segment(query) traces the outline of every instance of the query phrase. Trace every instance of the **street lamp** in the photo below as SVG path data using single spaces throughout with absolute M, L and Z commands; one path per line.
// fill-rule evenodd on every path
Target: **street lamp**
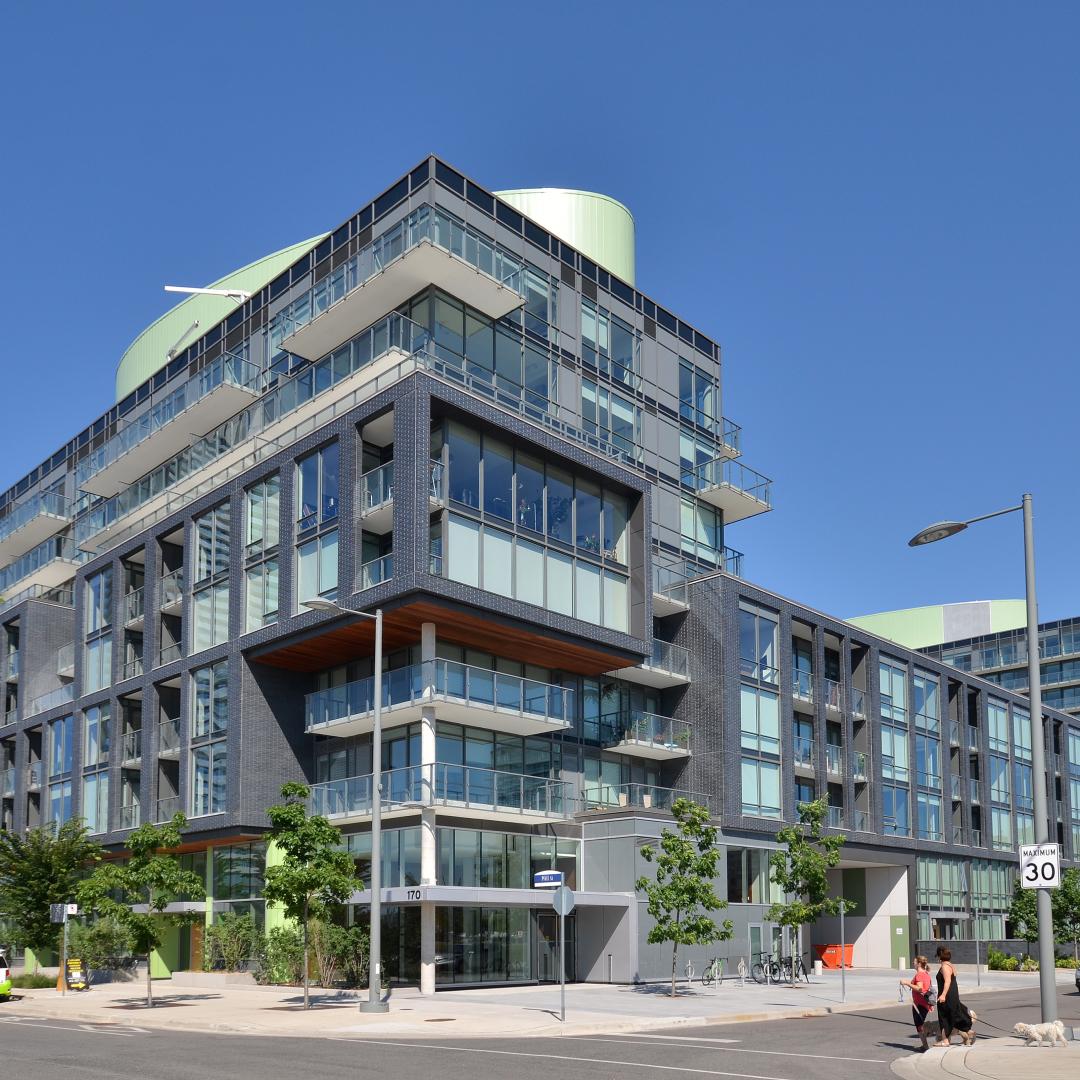
M 381 988 L 381 733 L 382 681 L 382 647 L 383 613 L 380 607 L 374 614 L 344 607 L 336 602 L 318 598 L 302 602 L 304 607 L 320 612 L 341 615 L 352 615 L 374 620 L 375 625 L 374 690 L 374 710 L 372 753 L 372 822 L 371 826 L 372 852 L 371 864 L 369 950 L 369 997 L 360 1006 L 361 1011 L 376 1013 L 388 1012 L 388 1005 L 382 1001 Z
M 1024 493 L 1021 505 L 1008 508 L 960 522 L 952 521 L 939 522 L 927 527 L 909 541 L 909 547 L 921 546 L 950 537 L 964 530 L 971 524 L 1013 512 L 1022 512 L 1024 533 L 1028 668 L 1029 686 L 1036 843 L 1049 843 L 1049 826 L 1046 784 L 1047 778 L 1043 731 L 1033 535 L 1032 496 Z M 1043 1024 L 1057 1019 L 1055 953 L 1050 892 L 1046 889 L 1037 889 L 1037 897 L 1041 1011 Z

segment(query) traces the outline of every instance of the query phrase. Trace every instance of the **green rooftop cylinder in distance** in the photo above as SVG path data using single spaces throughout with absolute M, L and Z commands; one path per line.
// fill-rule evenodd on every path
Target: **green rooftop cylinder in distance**
M 599 265 L 630 285 L 635 285 L 635 228 L 633 216 L 625 205 L 606 195 L 579 190 L 556 188 L 533 188 L 498 191 L 496 196 L 577 249 Z

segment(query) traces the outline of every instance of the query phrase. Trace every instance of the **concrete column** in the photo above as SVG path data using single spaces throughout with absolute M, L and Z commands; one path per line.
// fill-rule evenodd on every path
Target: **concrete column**
M 422 677 L 426 704 L 422 705 L 421 726 L 421 763 L 424 768 L 424 782 L 423 801 L 430 804 L 434 794 L 436 751 L 436 721 L 434 699 L 435 623 L 423 623 L 421 629 L 421 649 Z M 435 904 L 426 902 L 421 904 L 421 926 L 420 989 L 422 995 L 433 995 L 435 991 Z M 428 805 L 421 812 L 421 885 L 435 885 L 437 876 L 436 823 L 434 806 Z

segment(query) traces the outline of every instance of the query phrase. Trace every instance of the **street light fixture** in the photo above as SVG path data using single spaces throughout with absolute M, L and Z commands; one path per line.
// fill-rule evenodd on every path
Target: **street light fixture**
M 935 523 L 914 536 L 908 546 L 921 546 L 950 537 L 964 530 L 971 524 L 1013 512 L 1022 512 L 1024 533 L 1028 665 L 1036 843 L 1049 843 L 1049 824 L 1046 786 L 1047 782 L 1042 711 L 1033 533 L 1032 495 L 1023 494 L 1022 504 L 960 522 L 950 521 Z M 1038 931 L 1042 1023 L 1052 1023 L 1057 1017 L 1055 954 L 1050 891 L 1046 889 L 1037 889 Z
M 374 711 L 372 749 L 372 856 L 371 861 L 369 949 L 369 993 L 367 1001 L 360 1004 L 360 1011 L 376 1013 L 388 1012 L 388 1005 L 382 1001 L 381 985 L 381 740 L 383 611 L 379 607 L 374 614 L 344 607 L 335 601 L 317 598 L 303 602 L 303 606 L 322 613 L 357 616 L 373 620 L 375 625 L 374 690 Z

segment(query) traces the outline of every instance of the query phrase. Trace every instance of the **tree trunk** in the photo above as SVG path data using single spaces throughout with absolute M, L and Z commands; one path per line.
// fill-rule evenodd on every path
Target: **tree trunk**
M 303 988 L 304 1010 L 309 1009 L 309 991 L 308 958 L 309 949 L 308 942 L 308 903 L 305 898 L 303 921 L 303 970 L 302 974 L 303 980 Z
M 671 981 L 671 993 L 670 995 L 673 999 L 676 995 L 676 979 L 677 957 L 678 946 L 677 943 L 673 943 L 673 955 Z
M 146 976 L 147 980 L 147 1007 L 152 1009 L 153 1005 L 151 970 L 151 963 L 152 949 L 148 948 L 146 956 L 147 972 Z

